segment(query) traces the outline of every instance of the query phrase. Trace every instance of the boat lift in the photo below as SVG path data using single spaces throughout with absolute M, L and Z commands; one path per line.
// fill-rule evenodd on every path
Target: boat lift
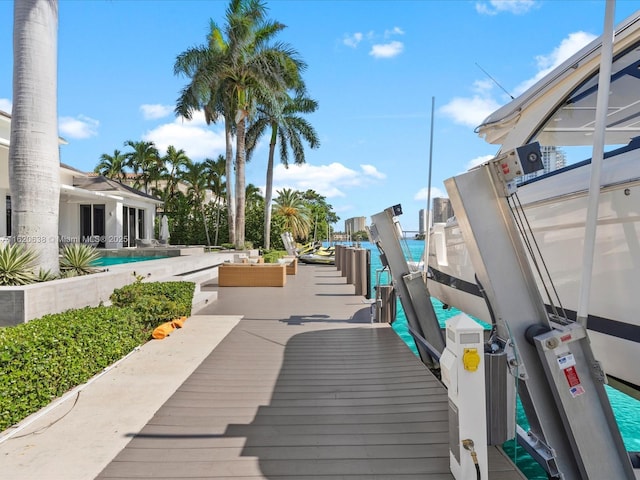
M 585 326 L 556 315 L 548 314 L 529 263 L 526 250 L 507 200 L 515 191 L 515 177 L 538 169 L 541 159 L 538 144 L 531 144 L 503 154 L 486 164 L 447 180 L 445 184 L 475 270 L 489 306 L 494 315 L 493 335 L 487 348 L 493 354 L 503 352 L 508 360 L 504 364 L 517 383 L 517 390 L 530 425 L 528 433 L 519 428 L 518 441 L 546 470 L 551 479 L 635 479 L 633 467 L 623 442 L 604 387 L 606 378 L 591 349 Z M 392 208 L 372 216 L 372 237 L 383 253 L 383 262 L 387 262 L 399 288 L 399 294 L 411 329 L 423 337 L 426 344 L 442 353 L 442 335 L 430 301 L 426 304 L 424 297 L 428 292 L 426 286 L 418 288 L 415 274 L 409 274 L 396 237 L 392 238 L 396 224 L 389 219 L 399 211 Z M 505 376 L 506 371 L 491 369 L 491 376 Z

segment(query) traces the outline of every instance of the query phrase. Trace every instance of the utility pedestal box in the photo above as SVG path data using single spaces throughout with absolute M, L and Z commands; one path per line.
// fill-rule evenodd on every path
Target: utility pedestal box
M 486 400 L 485 389 L 485 371 L 483 327 L 463 313 L 446 321 L 446 347 L 440 360 L 442 379 L 448 389 L 449 407 L 450 470 L 457 480 L 476 478 L 479 472 L 482 479 L 488 479 Z

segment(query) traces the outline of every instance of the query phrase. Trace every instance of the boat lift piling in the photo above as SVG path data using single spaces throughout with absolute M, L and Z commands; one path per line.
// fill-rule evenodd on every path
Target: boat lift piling
M 509 367 L 518 384 L 518 391 L 531 428 L 526 436 L 519 436 L 519 441 L 543 466 L 552 478 L 573 479 L 635 479 L 634 473 L 604 388 L 604 374 L 594 358 L 584 326 L 562 319 L 549 317 L 527 258 L 527 254 L 506 198 L 514 191 L 513 177 L 523 174 L 521 166 L 536 156 L 530 145 L 524 152 L 506 152 L 487 164 L 444 181 L 476 274 L 486 293 L 487 300 L 495 314 L 495 340 L 503 345 L 509 359 Z
M 402 212 L 401 206 L 397 205 L 372 216 L 372 221 L 369 232 L 372 240 L 381 252 L 381 259 L 389 269 L 394 287 L 403 307 L 408 322 L 409 330 L 413 337 L 421 359 L 425 364 L 434 370 L 439 370 L 439 359 L 445 348 L 444 336 L 431 302 L 431 298 L 420 271 L 410 272 L 409 268 L 400 244 L 398 234 L 401 230 L 396 219 Z
M 346 277 L 346 283 L 355 286 L 355 295 L 363 296 L 368 299 L 371 299 L 370 279 L 370 268 L 371 258 L 369 249 L 351 247 L 340 245 L 335 245 L 335 264 L 338 271 L 340 271 L 342 277 Z

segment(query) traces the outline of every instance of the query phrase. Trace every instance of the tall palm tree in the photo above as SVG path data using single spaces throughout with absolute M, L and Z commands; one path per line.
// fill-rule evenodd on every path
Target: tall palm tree
M 256 118 L 247 132 L 247 143 L 249 156 L 253 151 L 259 138 L 263 135 L 267 128 L 271 129 L 266 177 L 264 216 L 264 235 L 265 249 L 270 249 L 272 191 L 273 185 L 274 156 L 277 142 L 280 141 L 280 160 L 288 169 L 289 148 L 290 146 L 296 164 L 305 163 L 305 154 L 303 144 L 304 139 L 311 148 L 319 148 L 320 140 L 313 126 L 305 119 L 297 114 L 313 113 L 318 107 L 317 102 L 305 96 L 304 92 L 298 92 L 295 97 L 285 97 L 284 101 L 271 105 L 262 105 L 258 106 Z
M 189 161 L 183 174 L 182 178 L 188 185 L 187 194 L 191 202 L 202 215 L 207 242 L 207 246 L 211 246 L 210 238 L 208 229 L 207 220 L 204 209 L 204 205 L 207 182 L 205 173 L 206 167 L 204 163 L 194 162 Z
M 222 205 L 222 200 L 225 194 L 226 188 L 225 174 L 226 170 L 226 158 L 219 154 L 217 160 L 205 159 L 204 163 L 206 167 L 207 182 L 208 182 L 207 188 L 211 190 L 214 196 L 214 202 L 216 210 L 216 230 L 214 240 L 214 245 L 218 245 L 220 220 L 220 213 Z
M 196 56 L 199 61 L 185 65 L 186 57 L 179 57 L 174 70 L 178 73 L 191 74 L 192 82 L 184 91 L 177 109 L 203 109 L 218 113 L 224 111 L 225 124 L 233 117 L 235 123 L 236 141 L 235 175 L 236 214 L 235 221 L 235 248 L 243 249 L 245 233 L 245 173 L 246 155 L 245 140 L 246 122 L 256 102 L 264 103 L 273 101 L 295 83 L 294 79 L 299 79 L 300 73 L 306 66 L 298 57 L 297 53 L 286 44 L 278 43 L 271 44 L 273 38 L 286 27 L 278 22 L 267 20 L 265 4 L 259 0 L 231 0 L 226 12 L 226 24 L 224 31 L 212 24 L 208 48 L 202 48 Z
M 191 79 L 190 83 L 182 89 L 180 96 L 176 103 L 175 114 L 191 120 L 194 110 L 204 110 L 205 120 L 208 125 L 223 119 L 225 130 L 225 176 L 227 180 L 226 196 L 229 242 L 235 243 L 235 200 L 232 181 L 233 175 L 233 136 L 235 132 L 234 116 L 235 112 L 235 98 L 231 83 L 219 79 L 219 75 L 210 73 L 217 69 L 222 70 L 229 50 L 229 42 L 225 39 L 222 31 L 216 23 L 211 21 L 207 45 L 191 48 L 182 53 L 178 56 L 174 65 L 174 75 L 183 75 Z
M 159 165 L 161 161 L 159 153 L 153 142 L 143 141 L 137 141 L 127 140 L 124 145 L 132 148 L 134 151 L 126 153 L 127 160 L 127 164 L 133 171 L 138 176 L 135 181 L 134 188 L 144 187 L 144 192 L 148 194 L 148 185 L 151 180 L 151 173 L 154 172 L 154 168 Z
M 108 178 L 116 180 L 120 182 L 124 179 L 126 174 L 124 169 L 126 165 L 127 159 L 126 155 L 122 154 L 119 150 L 115 149 L 113 155 L 110 155 L 105 153 L 100 156 L 100 161 L 93 171 Z
M 274 200 L 274 214 L 281 216 L 284 220 L 284 229 L 290 232 L 298 240 L 304 241 L 308 238 L 311 222 L 308 211 L 300 192 L 285 188 L 276 192 L 278 194 Z
M 58 248 L 59 192 L 59 142 L 57 128 L 57 52 L 58 0 L 25 0 L 14 2 L 13 59 L 13 100 L 9 156 L 9 185 L 12 197 L 12 219 L 13 235 L 20 241 L 28 242 L 37 256 L 36 264 L 42 270 L 57 274 L 59 270 Z

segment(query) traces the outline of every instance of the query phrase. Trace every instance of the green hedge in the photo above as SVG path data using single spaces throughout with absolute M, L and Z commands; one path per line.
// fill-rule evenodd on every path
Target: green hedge
M 168 321 L 183 316 L 189 316 L 191 312 L 192 302 L 195 286 L 193 282 L 176 282 L 146 283 L 136 282 L 114 291 L 110 298 L 114 306 L 125 307 L 133 307 L 140 316 L 140 320 L 149 326 Z
M 0 328 L 0 426 L 0 432 L 45 406 L 71 389 L 87 381 L 105 368 L 129 353 L 136 347 L 150 339 L 151 331 L 159 324 L 177 317 L 190 315 L 195 284 L 187 282 L 143 283 L 137 282 L 127 287 L 114 291 L 113 298 L 120 304 L 109 307 L 89 307 L 46 316 L 17 326 Z

